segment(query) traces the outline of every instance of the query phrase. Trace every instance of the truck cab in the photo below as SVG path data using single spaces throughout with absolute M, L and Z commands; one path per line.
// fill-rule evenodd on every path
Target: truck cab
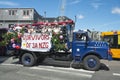
M 99 59 L 105 59 L 110 60 L 112 59 L 111 54 L 109 50 L 109 46 L 107 42 L 95 41 L 91 40 L 88 35 L 87 32 L 83 31 L 77 31 L 79 32 L 74 32 L 73 34 L 72 49 L 72 55 L 74 60 L 77 61 L 82 62 L 84 66 L 85 69 L 92 70 L 98 70 L 100 67 L 100 63 Z

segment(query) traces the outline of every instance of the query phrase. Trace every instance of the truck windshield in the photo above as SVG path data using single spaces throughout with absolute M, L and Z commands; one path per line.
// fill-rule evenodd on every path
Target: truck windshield
M 86 41 L 86 35 L 84 34 L 79 33 L 77 34 L 76 35 L 76 40 L 79 41 Z
M 91 40 L 87 34 L 88 33 L 77 33 L 76 36 L 76 40 L 79 41 L 90 41 Z

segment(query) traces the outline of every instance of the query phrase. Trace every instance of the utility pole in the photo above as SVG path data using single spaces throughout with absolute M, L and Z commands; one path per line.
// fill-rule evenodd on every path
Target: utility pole
M 46 22 L 46 11 L 44 11 L 44 22 Z
M 61 16 L 64 16 L 65 8 L 66 4 L 66 0 L 62 0 L 61 5 Z
M 60 12 L 61 10 L 60 16 L 64 16 L 65 12 L 66 0 L 62 0 L 61 5 Z

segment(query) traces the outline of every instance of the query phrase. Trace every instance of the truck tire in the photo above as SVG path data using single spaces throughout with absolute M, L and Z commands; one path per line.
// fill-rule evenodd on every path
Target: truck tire
M 96 71 L 99 70 L 100 66 L 100 61 L 98 57 L 94 55 L 89 55 L 85 57 L 83 61 L 83 65 L 85 69 L 92 71 Z
M 21 63 L 25 66 L 29 67 L 35 65 L 37 60 L 36 57 L 29 53 L 26 53 L 22 55 L 21 58 Z

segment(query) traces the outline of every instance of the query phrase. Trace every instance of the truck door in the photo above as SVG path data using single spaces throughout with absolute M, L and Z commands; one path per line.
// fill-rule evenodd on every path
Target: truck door
M 82 56 L 86 50 L 87 49 L 86 45 L 87 46 L 86 42 L 87 43 L 86 41 L 87 37 L 86 33 L 76 33 L 74 36 L 74 40 L 72 46 L 72 52 L 74 57 L 82 57 Z

